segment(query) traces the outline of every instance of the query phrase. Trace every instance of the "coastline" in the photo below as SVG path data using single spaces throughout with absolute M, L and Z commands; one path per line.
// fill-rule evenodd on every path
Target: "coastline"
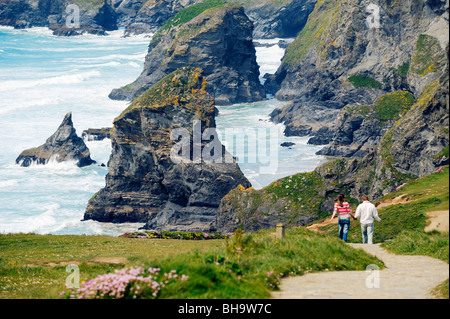
M 122 38 L 123 30 L 115 31 L 106 36 L 85 34 L 71 37 L 53 36 L 48 28 L 35 28 L 16 30 L 11 27 L 0 27 L 0 34 L 9 35 L 11 42 L 6 41 L 1 53 L 7 58 L 8 70 L 0 81 L 8 85 L 8 92 L 4 85 L 5 98 L 0 103 L 0 122 L 8 134 L 0 142 L 8 152 L 0 154 L 1 188 L 3 192 L 3 217 L 0 221 L 0 232 L 32 232 L 58 234 L 66 234 L 68 228 L 72 234 L 108 234 L 117 236 L 131 229 L 138 229 L 141 225 L 98 224 L 94 222 L 80 224 L 88 200 L 103 186 L 107 168 L 99 165 L 106 165 L 110 154 L 110 140 L 86 143 L 98 164 L 80 169 L 69 163 L 34 166 L 25 169 L 16 167 L 13 161 L 22 150 L 39 145 L 55 130 L 64 112 L 73 111 L 74 125 L 79 136 L 84 129 L 111 126 L 111 122 L 126 106 L 128 102 L 111 100 L 106 97 L 111 89 L 133 81 L 140 72 L 149 41 L 148 34 Z M 268 175 L 259 181 L 250 166 L 246 172 L 256 188 L 260 188 L 277 179 L 299 171 L 299 160 L 289 161 L 291 156 L 302 156 L 302 148 L 307 147 L 314 151 L 314 146 L 306 146 L 306 139 L 281 136 L 278 144 L 288 141 L 297 143 L 290 149 L 281 147 L 280 168 L 284 171 L 276 176 Z M 230 109 L 237 111 L 241 108 L 249 119 L 244 127 L 272 127 L 272 123 L 267 122 L 270 111 L 283 102 L 272 99 L 247 105 L 238 104 L 222 108 L 218 121 L 222 128 L 236 124 L 232 117 L 222 122 L 222 116 Z M 285 51 L 276 45 L 271 47 L 257 47 L 259 67 L 266 72 L 275 72 Z M 307 170 L 312 170 L 322 162 L 313 163 L 319 157 L 309 153 Z M 262 43 L 277 43 L 279 39 L 268 40 L 253 39 Z M 15 44 L 16 39 L 22 39 L 26 45 Z M 276 124 L 281 133 L 284 129 L 282 124 Z M 61 63 L 61 70 L 54 68 Z M 44 116 L 46 121 L 37 121 Z M 126 46 L 133 46 L 131 52 Z M 39 60 L 45 60 L 40 67 Z

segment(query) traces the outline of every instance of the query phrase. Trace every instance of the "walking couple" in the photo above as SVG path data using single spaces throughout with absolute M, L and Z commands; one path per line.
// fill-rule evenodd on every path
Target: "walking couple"
M 348 202 L 345 201 L 345 194 L 340 194 L 336 199 L 333 214 L 331 218 L 331 222 L 333 220 L 336 214 L 338 214 L 339 238 L 347 242 L 347 238 L 350 225 L 350 218 L 357 220 L 360 216 L 361 229 L 363 244 L 373 244 L 374 219 L 381 221 L 376 208 L 373 204 L 369 202 L 367 194 L 361 197 L 363 203 L 358 206 L 354 215 L 351 211 Z

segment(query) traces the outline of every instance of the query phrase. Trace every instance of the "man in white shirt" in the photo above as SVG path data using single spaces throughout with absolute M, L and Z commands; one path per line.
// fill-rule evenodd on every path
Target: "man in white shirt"
M 381 221 L 378 215 L 377 209 L 373 204 L 369 202 L 367 195 L 363 195 L 361 199 L 362 199 L 363 203 L 358 206 L 356 210 L 355 218 L 361 217 L 360 219 L 363 244 L 373 244 L 374 219 Z

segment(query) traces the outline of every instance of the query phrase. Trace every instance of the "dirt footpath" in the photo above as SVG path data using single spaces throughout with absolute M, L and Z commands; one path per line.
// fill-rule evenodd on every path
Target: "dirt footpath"
M 348 244 L 353 247 L 363 249 L 368 253 L 375 256 L 385 263 L 386 268 L 378 272 L 362 271 L 338 271 L 307 274 L 303 276 L 285 278 L 281 280 L 280 291 L 272 292 L 272 297 L 276 299 L 340 299 L 344 298 L 359 299 L 419 299 L 432 298 L 430 291 L 449 277 L 449 263 L 433 258 L 424 256 L 414 256 L 394 255 L 379 246 L 380 244 L 369 245 L 357 244 Z
M 437 230 L 441 232 L 448 232 L 449 230 L 449 212 L 448 210 L 446 211 L 439 211 L 427 212 L 426 214 L 429 218 L 430 224 L 423 229 L 427 232 L 433 230 Z

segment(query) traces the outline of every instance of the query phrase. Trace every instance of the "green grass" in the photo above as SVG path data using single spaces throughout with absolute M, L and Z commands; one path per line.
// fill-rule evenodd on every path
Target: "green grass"
M 367 118 L 371 118 L 379 120 L 381 125 L 382 125 L 388 121 L 397 121 L 409 111 L 415 102 L 414 96 L 410 92 L 404 91 L 397 91 L 395 92 L 389 93 L 378 98 L 373 105 L 348 105 L 344 107 L 343 112 L 352 115 L 361 115 Z
M 376 118 L 382 121 L 395 120 L 395 121 L 399 119 L 409 111 L 414 103 L 414 96 L 410 92 L 404 91 L 399 91 L 397 92 L 389 93 L 377 99 L 374 103 L 376 115 Z
M 442 233 L 435 231 L 427 233 L 415 230 L 409 230 L 407 231 L 403 231 L 393 240 L 382 244 L 383 247 L 398 254 L 405 255 L 423 255 L 433 257 L 444 261 L 449 262 L 449 232 Z
M 382 84 L 374 79 L 366 75 L 353 75 L 348 78 L 349 82 L 353 84 L 355 88 L 371 88 L 380 89 L 382 88 Z
M 449 299 L 449 279 L 446 280 L 439 285 L 433 289 L 432 294 L 435 298 L 440 299 Z
M 287 275 L 300 275 L 310 272 L 333 270 L 364 270 L 367 265 L 373 263 L 383 267 L 382 262 L 363 253 L 359 250 L 354 250 L 337 239 L 331 238 L 299 228 L 287 229 L 285 240 L 278 240 L 272 235 L 274 230 L 263 230 L 251 235 L 244 235 L 241 244 L 236 245 L 236 242 L 230 242 L 227 247 L 217 249 L 204 254 L 191 253 L 166 259 L 163 264 L 157 263 L 151 265 L 161 267 L 163 271 L 169 271 L 175 269 L 177 273 L 189 276 L 189 280 L 185 282 L 178 282 L 162 293 L 161 298 L 269 298 L 271 290 L 276 290 L 280 278 Z M 239 252 L 234 248 L 241 248 Z
M 442 156 L 449 157 L 449 146 L 447 146 L 443 148 L 441 152 L 440 152 L 434 156 L 434 159 L 438 159 L 442 157 Z
M 175 27 L 182 25 L 190 21 L 205 11 L 212 8 L 216 8 L 224 6 L 228 2 L 224 0 L 206 0 L 204 2 L 192 5 L 180 11 L 173 17 L 169 19 L 162 25 L 154 36 L 151 42 L 156 42 L 160 40 L 161 34 L 165 31 L 170 30 Z
M 337 16 L 340 11 L 341 1 L 325 0 L 318 0 L 313 11 L 310 15 L 306 24 L 294 41 L 289 46 L 286 50 L 286 53 L 283 62 L 289 65 L 295 65 L 302 60 L 313 46 L 315 46 L 318 52 L 322 52 L 323 48 L 328 41 L 326 39 L 330 31 L 333 30 L 333 25 L 338 21 Z
M 376 202 L 381 202 L 385 200 L 394 198 L 398 196 L 403 195 L 410 198 L 411 201 L 419 202 L 435 198 L 441 203 L 433 207 L 428 211 L 436 211 L 449 209 L 449 166 L 445 166 L 442 173 L 437 172 L 409 182 L 404 187 L 393 193 L 389 194 L 378 200 Z
M 377 203 L 403 195 L 410 198 L 408 203 L 391 205 L 378 210 L 382 222 L 375 222 L 374 243 L 383 243 L 383 246 L 392 251 L 399 254 L 405 254 L 426 255 L 441 259 L 448 262 L 449 256 L 449 234 L 435 231 L 427 233 L 423 231 L 428 222 L 426 212 L 442 210 L 448 210 L 449 204 L 449 166 L 443 167 L 443 172 L 437 172 L 415 180 L 408 183 L 397 191 L 374 202 Z M 357 243 L 361 241 L 361 236 L 360 223 L 352 220 L 349 235 L 349 242 Z M 337 236 L 338 226 L 334 223 L 321 228 L 330 236 Z
M 221 240 L 189 241 L 175 240 L 137 239 L 97 236 L 62 236 L 23 234 L 9 234 L 0 236 L 0 298 L 57 298 L 59 293 L 64 290 L 65 277 L 69 276 L 61 262 L 72 263 L 76 261 L 80 263 L 81 280 L 86 280 L 128 266 L 160 267 L 162 272 L 176 271 L 190 277 L 187 281 L 178 281 L 168 285 L 162 292 L 161 298 L 269 298 L 271 290 L 276 290 L 280 278 L 287 275 L 299 275 L 309 272 L 333 270 L 364 270 L 368 264 L 377 264 L 383 268 L 382 262 L 360 250 L 353 249 L 335 238 L 331 238 L 305 229 L 295 228 L 286 230 L 286 238 L 280 241 L 275 238 L 273 230 L 263 230 L 251 235 L 237 236 L 227 241 Z M 128 263 L 117 265 L 93 262 L 93 257 L 124 257 L 128 259 Z
M 437 39 L 431 36 L 420 34 L 418 40 L 416 44 L 415 53 L 411 67 L 412 72 L 421 76 L 425 76 L 429 73 L 434 72 L 438 70 L 444 65 L 446 57 L 444 50 L 441 49 L 439 42 Z
M 393 71 L 393 73 L 402 77 L 406 77 L 410 69 L 410 63 L 408 62 L 406 62 Z
M 276 214 L 282 222 L 289 226 L 296 226 L 301 225 L 303 220 L 311 218 L 315 219 L 319 218 L 325 214 L 321 209 L 321 205 L 324 199 L 320 194 L 321 190 L 324 186 L 324 180 L 318 172 L 314 171 L 313 172 L 301 173 L 280 179 L 260 190 L 255 190 L 252 188 L 245 190 L 238 188 L 231 191 L 226 197 L 232 208 L 237 227 L 247 231 L 253 229 L 253 225 L 258 223 L 259 220 L 271 214 Z
M 0 298 L 57 298 L 59 293 L 64 289 L 65 280 L 68 275 L 65 271 L 67 264 L 74 263 L 79 264 L 81 280 L 89 279 L 125 266 L 138 265 L 159 258 L 163 259 L 173 255 L 179 255 L 194 250 L 202 251 L 208 249 L 223 246 L 224 240 L 188 241 L 151 239 L 153 240 L 100 236 L 61 236 L 26 234 L 9 234 L 0 236 Z M 96 257 L 112 257 L 125 258 L 129 261 L 119 265 L 92 261 Z

